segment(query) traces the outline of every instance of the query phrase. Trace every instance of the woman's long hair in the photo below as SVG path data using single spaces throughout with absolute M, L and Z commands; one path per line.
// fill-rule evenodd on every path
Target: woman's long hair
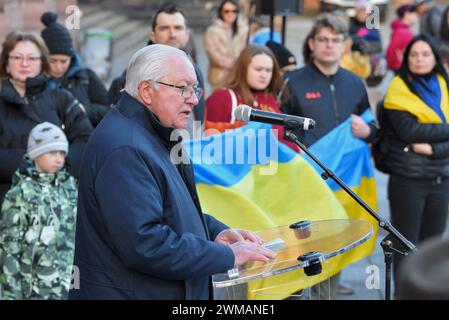
M 261 45 L 248 45 L 240 54 L 226 81 L 225 86 L 236 90 L 237 94 L 242 97 L 243 103 L 253 107 L 254 98 L 253 91 L 249 86 L 247 79 L 248 67 L 253 57 L 262 54 L 269 56 L 273 62 L 273 68 L 271 80 L 264 92 L 276 96 L 278 92 L 286 90 L 285 86 L 283 84 L 283 79 L 281 75 L 279 66 L 273 53 L 268 47 Z
M 426 42 L 430 47 L 434 55 L 436 62 L 433 72 L 438 73 L 445 79 L 448 91 L 449 93 L 449 80 L 448 75 L 445 69 L 442 58 L 437 47 L 432 38 L 426 35 L 421 34 L 414 37 L 408 45 L 404 53 L 403 60 L 400 68 L 398 74 L 408 87 L 413 93 L 417 94 L 415 89 L 411 82 L 412 73 L 410 69 L 409 62 L 409 57 L 411 49 L 416 42 L 421 41 Z
M 7 71 L 7 66 L 10 52 L 14 49 L 19 42 L 24 41 L 29 41 L 35 44 L 38 48 L 40 52 L 41 56 L 41 72 L 48 74 L 50 71 L 50 66 L 48 60 L 49 52 L 42 38 L 38 35 L 34 33 L 30 32 L 17 31 L 13 31 L 8 34 L 4 42 L 2 47 L 2 51 L 0 57 L 0 82 L 10 77 Z
M 223 14 L 222 15 L 223 8 L 225 4 L 230 3 L 236 7 L 237 12 L 237 16 L 232 26 L 232 36 L 234 37 L 238 32 L 238 21 L 239 7 L 237 3 L 235 1 L 231 0 L 225 0 L 223 1 L 222 1 L 218 8 L 217 13 L 218 18 L 224 21 Z

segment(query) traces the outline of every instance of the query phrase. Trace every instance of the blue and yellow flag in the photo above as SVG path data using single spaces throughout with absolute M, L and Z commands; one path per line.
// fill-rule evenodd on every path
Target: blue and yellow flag
M 312 145 L 309 149 L 324 165 L 332 171 L 348 186 L 364 200 L 364 201 L 377 212 L 377 201 L 376 182 L 374 176 L 374 170 L 370 154 L 370 148 L 368 144 L 352 135 L 350 126 L 351 118 L 349 118 L 331 131 Z M 354 219 L 365 219 L 365 211 L 346 195 L 339 185 L 329 178 L 326 182 L 342 203 L 347 211 L 350 217 Z M 374 121 L 374 114 L 369 110 L 360 116 L 366 122 Z M 323 170 L 304 154 L 305 159 L 319 172 L 323 172 Z
M 348 186 L 374 210 L 378 211 L 377 198 L 376 181 L 374 175 L 374 169 L 370 154 L 370 148 L 367 143 L 353 136 L 351 132 L 351 117 L 332 130 L 308 148 L 318 159 Z M 359 248 L 346 255 L 357 255 L 356 259 L 362 258 L 358 254 L 362 252 L 371 252 L 374 248 L 377 232 L 377 221 L 372 217 L 335 182 L 329 178 L 326 182 L 345 209 L 349 219 L 367 220 L 372 223 L 375 231 L 373 237 Z M 361 117 L 367 123 L 374 120 L 374 116 L 369 109 Z M 304 157 L 320 174 L 324 171 L 310 159 L 307 155 L 303 154 Z
M 190 141 L 185 144 L 194 165 L 197 188 L 203 209 L 231 227 L 248 229 L 254 231 L 286 225 L 303 220 L 347 219 L 354 216 L 348 215 L 332 191 L 321 178 L 311 165 L 297 153 L 277 140 L 269 125 L 254 123 L 243 127 L 220 134 L 210 136 L 201 140 Z M 270 278 L 251 282 L 249 286 L 249 299 L 282 299 L 301 289 L 316 284 L 324 279 L 317 277 L 307 278 L 302 270 L 298 270 Z M 329 275 L 335 274 L 345 266 L 368 255 L 371 249 L 365 246 L 362 250 L 357 249 L 329 260 Z

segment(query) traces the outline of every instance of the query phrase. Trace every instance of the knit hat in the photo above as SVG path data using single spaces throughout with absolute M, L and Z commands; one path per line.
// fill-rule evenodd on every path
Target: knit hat
M 30 159 L 33 160 L 39 156 L 45 153 L 55 151 L 63 151 L 67 156 L 68 150 L 68 142 L 66 137 L 63 131 L 57 126 L 51 123 L 47 122 L 43 122 L 33 128 L 30 133 L 28 140 L 27 152 Z
M 283 45 L 276 42 L 269 40 L 266 44 L 266 45 L 273 53 L 280 67 L 281 68 L 285 67 L 289 65 L 296 65 L 297 63 L 295 56 L 284 46 Z
M 416 10 L 416 6 L 412 5 L 401 5 L 396 11 L 398 17 L 402 19 L 404 16 L 406 12 L 415 12 Z
M 57 22 L 58 17 L 56 13 L 52 12 L 45 12 L 41 17 L 41 22 L 47 27 L 42 30 L 41 35 L 45 42 L 49 50 L 50 54 L 61 54 L 71 56 L 73 51 L 72 38 L 70 32 L 62 25 Z

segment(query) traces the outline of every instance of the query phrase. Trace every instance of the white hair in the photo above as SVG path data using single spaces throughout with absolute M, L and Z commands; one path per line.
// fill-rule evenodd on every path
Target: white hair
M 127 93 L 134 97 L 138 97 L 138 87 L 141 82 L 147 80 L 158 80 L 167 75 L 168 74 L 167 61 L 169 57 L 176 56 L 187 58 L 187 56 L 184 51 L 170 46 L 159 44 L 151 44 L 139 50 L 134 54 L 129 62 L 126 73 L 126 82 L 125 89 Z

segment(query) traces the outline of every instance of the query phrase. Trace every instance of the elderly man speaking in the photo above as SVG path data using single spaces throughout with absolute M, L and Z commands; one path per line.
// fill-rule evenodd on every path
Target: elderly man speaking
M 92 135 L 86 147 L 80 176 L 79 197 L 74 264 L 79 268 L 80 287 L 70 291 L 70 299 L 212 299 L 210 276 L 243 264 L 248 261 L 265 261 L 274 257 L 275 253 L 261 246 L 261 239 L 250 231 L 231 229 L 211 216 L 202 213 L 193 179 L 193 167 L 188 164 L 174 164 L 170 157 L 170 151 L 176 143 L 169 139 L 173 129 L 186 128 L 189 115 L 201 96 L 193 66 L 183 51 L 164 45 L 150 45 L 135 53 L 128 65 L 125 91 L 116 107 L 109 112 Z

